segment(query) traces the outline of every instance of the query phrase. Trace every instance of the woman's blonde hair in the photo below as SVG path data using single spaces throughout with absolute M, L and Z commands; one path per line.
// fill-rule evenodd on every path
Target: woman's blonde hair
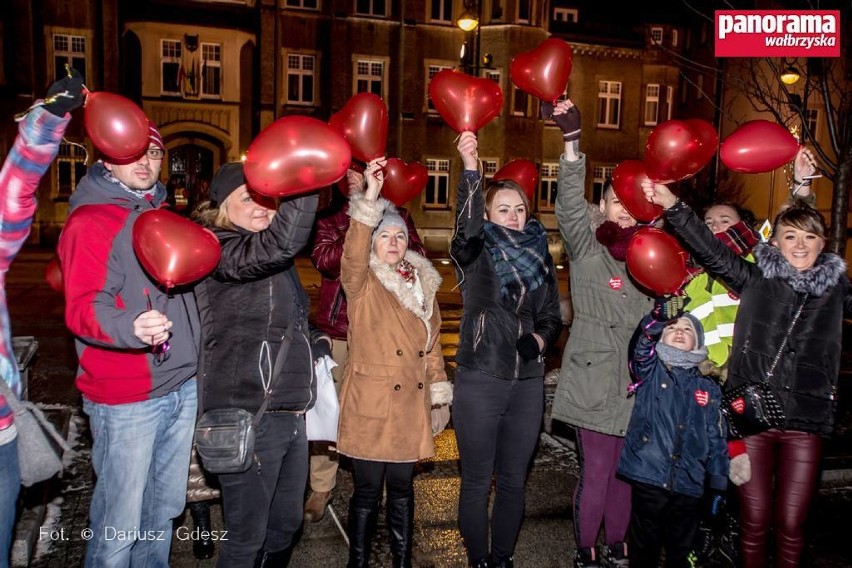
M 212 201 L 208 200 L 201 203 L 196 207 L 191 216 L 194 221 L 208 228 L 216 228 L 232 230 L 234 227 L 230 220 L 225 206 L 233 193 L 216 207 L 212 207 Z
M 531 215 L 531 209 L 529 199 L 521 186 L 515 181 L 506 179 L 490 181 L 485 192 L 485 205 L 486 211 L 489 209 L 498 191 L 505 190 L 509 190 L 514 191 L 519 194 L 525 207 L 528 220 Z
M 808 205 L 800 202 L 797 202 L 779 212 L 774 219 L 772 235 L 774 239 L 779 234 L 780 226 L 784 225 L 796 228 L 805 232 L 814 234 L 826 241 L 826 224 L 822 215 L 817 211 Z

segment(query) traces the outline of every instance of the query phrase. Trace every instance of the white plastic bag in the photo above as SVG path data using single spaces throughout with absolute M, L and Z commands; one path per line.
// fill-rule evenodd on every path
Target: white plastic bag
M 316 362 L 315 367 L 317 382 L 317 399 L 315 404 L 306 414 L 306 428 L 308 441 L 325 441 L 336 442 L 338 430 L 339 410 L 339 403 L 338 396 L 331 370 L 338 365 L 328 356 L 324 356 Z

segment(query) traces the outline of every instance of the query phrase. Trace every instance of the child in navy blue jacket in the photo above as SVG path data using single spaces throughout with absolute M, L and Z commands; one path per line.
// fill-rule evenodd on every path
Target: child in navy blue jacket
M 662 316 L 663 307 L 659 301 L 653 312 L 642 319 L 629 365 L 636 381 L 630 388 L 636 398 L 618 467 L 618 474 L 632 483 L 632 509 L 628 535 L 630 568 L 658 567 L 661 549 L 665 547 L 666 567 L 689 567 L 688 558 L 701 515 L 702 499 L 706 489 L 704 481 L 709 481 L 709 489 L 715 493 L 714 506 L 720 506 L 727 488 L 729 464 L 726 441 L 727 427 L 720 409 L 721 389 L 713 379 L 702 374 L 707 355 L 701 322 L 687 312 L 667 322 Z

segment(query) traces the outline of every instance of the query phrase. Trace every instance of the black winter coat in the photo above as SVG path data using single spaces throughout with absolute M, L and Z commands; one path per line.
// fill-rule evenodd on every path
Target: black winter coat
M 457 278 L 461 284 L 464 308 L 461 321 L 459 343 L 456 356 L 457 364 L 504 379 L 520 379 L 542 377 L 544 373 L 544 363 L 542 358 L 527 360 L 521 357 L 516 348 L 517 340 L 523 335 L 534 332 L 541 336 L 545 344 L 545 349 L 557 339 L 562 325 L 557 282 L 549 254 L 547 258 L 550 270 L 544 283 L 525 297 L 517 313 L 502 301 L 500 282 L 490 254 L 485 246 L 484 221 L 484 199 L 480 188 L 471 194 L 479 179 L 478 172 L 465 171 L 461 178 L 457 195 L 457 227 L 451 246 L 451 254 L 456 263 Z
M 308 242 L 318 202 L 318 195 L 311 195 L 282 202 L 269 227 L 259 233 L 236 228 L 232 230 L 214 229 L 222 248 L 222 257 L 215 271 L 195 288 L 202 324 L 202 359 L 200 363 L 202 395 L 199 405 L 205 410 L 229 407 L 238 407 L 255 413 L 262 403 L 264 392 L 262 380 L 274 381 L 268 410 L 304 411 L 313 407 L 316 391 L 313 370 L 312 342 L 308 324 L 309 302 L 293 264 L 294 257 Z M 270 377 L 285 329 L 294 321 L 291 345 L 280 378 Z
M 834 422 L 844 314 L 852 314 L 852 300 L 845 261 L 833 254 L 822 253 L 813 268 L 801 273 L 791 266 L 776 247 L 761 243 L 754 250 L 755 264 L 741 259 L 717 239 L 689 207 L 680 202 L 666 211 L 666 217 L 701 264 L 731 287 L 741 300 L 736 319 L 726 388 L 733 388 L 749 382 L 761 382 L 766 376 L 800 304 L 804 301 L 803 310 L 780 357 L 770 382 L 780 397 L 787 417 L 782 428 L 830 436 Z

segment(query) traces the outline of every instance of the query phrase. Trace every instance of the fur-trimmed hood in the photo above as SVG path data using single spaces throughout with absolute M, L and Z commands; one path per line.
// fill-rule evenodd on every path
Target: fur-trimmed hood
M 796 292 L 808 294 L 815 297 L 821 296 L 828 290 L 838 284 L 841 278 L 846 276 L 847 266 L 843 259 L 832 253 L 823 253 L 819 255 L 815 264 L 811 269 L 804 271 L 798 271 L 789 263 L 777 247 L 764 243 L 759 243 L 755 248 L 753 252 L 756 259 L 756 264 L 766 278 L 780 278 L 789 284 Z

